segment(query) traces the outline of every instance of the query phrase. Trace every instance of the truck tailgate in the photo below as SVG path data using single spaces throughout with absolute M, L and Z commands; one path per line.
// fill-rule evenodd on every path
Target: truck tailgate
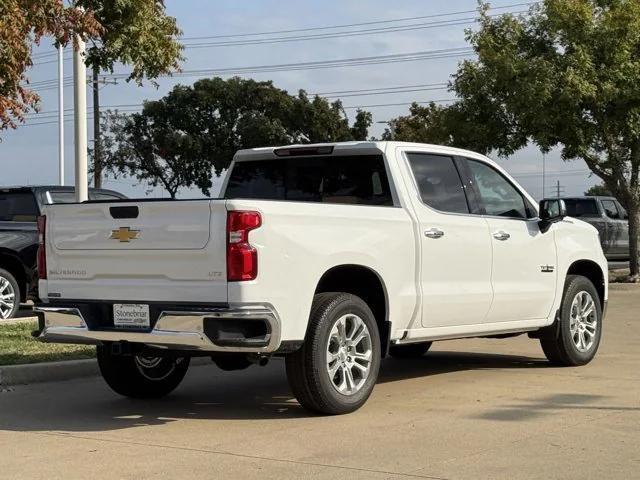
M 226 267 L 226 209 L 224 200 L 196 200 L 192 201 L 155 201 L 71 204 L 46 207 L 47 225 L 47 272 L 46 293 L 49 298 L 126 301 L 201 302 L 222 303 L 227 302 Z

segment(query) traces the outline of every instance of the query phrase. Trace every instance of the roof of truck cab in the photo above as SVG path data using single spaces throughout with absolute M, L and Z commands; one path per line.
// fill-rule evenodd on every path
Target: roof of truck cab
M 334 147 L 333 154 L 340 153 L 346 153 L 354 151 L 363 152 L 385 152 L 398 147 L 409 148 L 413 147 L 418 148 L 426 148 L 436 153 L 481 158 L 486 159 L 486 156 L 475 152 L 454 147 L 431 144 L 406 142 L 388 141 L 351 141 L 349 142 L 338 142 L 307 144 L 296 144 L 268 147 L 239 150 L 234 157 L 234 160 L 264 159 L 267 158 L 296 158 L 294 157 L 277 157 L 274 152 L 281 149 L 291 149 L 300 148 L 309 149 L 325 147 Z

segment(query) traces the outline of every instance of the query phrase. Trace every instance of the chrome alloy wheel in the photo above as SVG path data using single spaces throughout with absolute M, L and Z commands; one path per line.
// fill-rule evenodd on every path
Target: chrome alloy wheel
M 155 381 L 159 381 L 166 378 L 175 370 L 176 364 L 181 362 L 184 359 L 180 358 L 175 359 L 168 357 L 152 357 L 137 355 L 135 357 L 135 365 L 141 375 L 150 380 Z
M 13 287 L 11 283 L 5 277 L 0 277 L 0 319 L 6 319 L 10 316 L 14 309 L 15 305 L 15 292 Z
M 570 320 L 570 331 L 573 342 L 578 351 L 583 353 L 589 351 L 594 344 L 596 338 L 598 323 L 597 312 L 593 298 L 589 292 L 581 291 L 576 294 L 571 305 Z
M 348 314 L 341 317 L 334 323 L 327 343 L 326 370 L 334 388 L 340 393 L 346 395 L 353 395 L 361 389 L 369 376 L 372 358 L 372 340 L 368 327 L 361 318 L 353 314 Z

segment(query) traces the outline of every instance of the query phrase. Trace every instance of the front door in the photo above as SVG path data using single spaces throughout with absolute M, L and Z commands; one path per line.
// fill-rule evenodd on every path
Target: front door
M 504 175 L 487 163 L 470 159 L 466 160 L 467 172 L 474 187 L 481 207 L 488 223 L 493 253 L 492 271 L 493 302 L 486 320 L 491 323 L 539 319 L 548 318 L 555 299 L 556 285 L 558 272 L 555 241 L 553 227 L 543 234 L 540 230 L 534 209 L 518 188 L 509 181 Z
M 453 157 L 423 153 L 407 153 L 407 160 L 418 195 L 411 198 L 418 218 L 421 252 L 421 283 L 423 299 L 422 326 L 426 328 L 433 327 L 446 327 L 484 323 L 492 299 L 491 276 L 491 245 L 488 222 L 481 216 L 471 214 L 470 208 L 458 169 Z

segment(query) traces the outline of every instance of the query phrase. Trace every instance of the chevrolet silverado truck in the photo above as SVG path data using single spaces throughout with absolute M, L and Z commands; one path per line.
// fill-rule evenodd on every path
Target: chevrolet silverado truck
M 36 255 L 38 247 L 38 234 L 36 220 L 45 205 L 64 202 L 75 202 L 74 187 L 40 185 L 34 186 L 0 187 L 0 320 L 13 318 L 18 311 L 21 302 L 38 297 L 37 287 L 38 281 L 36 266 Z M 126 197 L 116 192 L 100 189 L 89 189 L 89 197 L 94 200 L 105 199 L 118 199 Z
M 598 351 L 608 293 L 607 266 L 595 227 L 567 216 L 562 200 L 545 200 L 539 207 L 517 182 L 489 158 L 469 151 L 432 145 L 388 142 L 356 142 L 242 150 L 236 154 L 225 179 L 220 198 L 196 200 L 129 200 L 46 206 L 40 221 L 40 326 L 35 335 L 45 342 L 95 344 L 100 370 L 108 385 L 118 394 L 140 398 L 161 397 L 179 386 L 193 356 L 207 356 L 226 371 L 265 363 L 272 356 L 283 356 L 291 389 L 303 408 L 326 414 L 350 413 L 364 404 L 374 388 L 383 356 L 405 358 L 424 355 L 433 341 L 471 337 L 506 337 L 526 334 L 539 341 L 547 358 L 556 365 L 573 366 L 587 364 Z

